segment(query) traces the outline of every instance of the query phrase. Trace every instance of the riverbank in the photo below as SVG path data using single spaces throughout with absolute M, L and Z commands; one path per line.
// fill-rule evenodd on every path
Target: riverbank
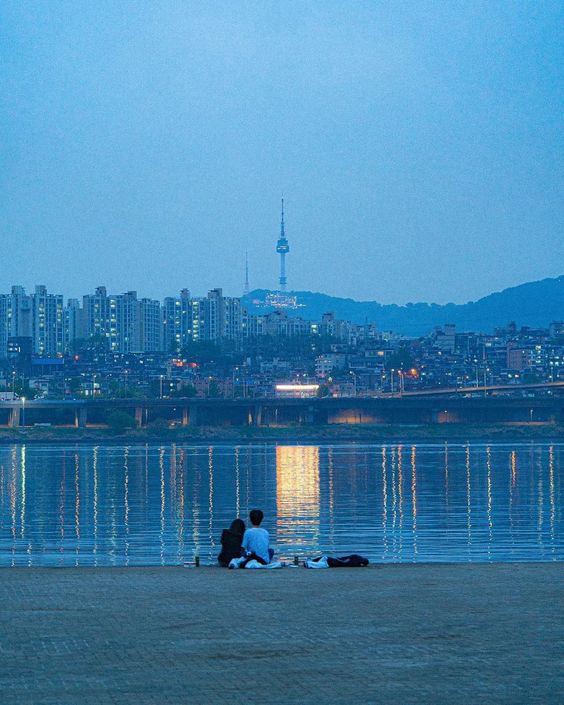
M 497 425 L 477 424 L 443 424 L 428 425 L 395 425 L 339 424 L 319 426 L 298 426 L 276 427 L 242 426 L 213 427 L 207 426 L 186 427 L 130 429 L 117 433 L 108 428 L 31 427 L 0 430 L 0 444 L 23 443 L 120 443 L 175 442 L 181 443 L 220 442 L 256 442 L 267 441 L 284 443 L 307 442 L 318 442 L 335 443 L 347 441 L 372 442 L 440 442 L 448 441 L 459 442 L 484 440 L 501 442 L 506 441 L 515 442 L 533 440 L 549 442 L 564 442 L 564 427 L 552 424 L 501 424 Z
M 561 665 L 563 633 L 563 564 L 392 565 L 356 570 L 307 571 L 302 568 L 273 571 L 229 571 L 218 569 L 147 568 L 109 569 L 2 569 L 0 587 L 0 628 L 3 658 L 0 662 L 0 689 L 9 705 L 107 705 L 255 704 L 346 705 L 384 703 L 465 705 L 469 702 L 515 705 L 558 704 L 564 683 Z

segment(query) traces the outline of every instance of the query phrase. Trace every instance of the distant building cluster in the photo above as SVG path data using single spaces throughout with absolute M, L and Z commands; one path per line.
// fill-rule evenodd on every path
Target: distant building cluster
M 28 294 L 23 287 L 14 286 L 9 294 L 0 295 L 0 394 L 60 398 L 83 396 L 122 396 L 157 397 L 186 396 L 235 398 L 279 395 L 368 396 L 440 388 L 453 389 L 513 385 L 517 391 L 522 384 L 564 381 L 564 322 L 554 322 L 546 329 L 519 328 L 513 322 L 491 334 L 459 331 L 448 323 L 417 339 L 377 330 L 375 324 L 360 325 L 336 318 L 330 311 L 316 321 L 306 320 L 281 307 L 257 315 L 249 313 L 238 297 L 225 297 L 218 287 L 203 297 L 193 297 L 187 289 L 162 301 L 137 297 L 136 291 L 110 295 L 103 286 L 77 300 L 64 301 L 62 295 L 49 293 L 43 285 Z
M 218 343 L 229 341 L 239 348 L 248 337 L 265 335 L 274 336 L 290 336 L 316 334 L 335 336 L 342 340 L 353 342 L 368 335 L 374 337 L 375 326 L 359 326 L 343 321 L 337 321 L 328 313 L 320 322 L 313 322 L 297 317 L 290 317 L 284 308 L 260 315 L 250 315 L 243 306 L 240 298 L 224 296 L 220 288 L 209 291 L 206 297 L 192 297 L 188 289 L 183 289 L 178 297 L 166 297 L 163 302 L 147 298 L 138 298 L 135 291 L 109 295 L 105 287 L 98 287 L 93 294 L 83 295 L 82 303 L 77 299 L 69 299 L 65 304 L 62 295 L 48 293 L 45 286 L 39 285 L 28 295 L 22 286 L 13 286 L 10 294 L 0 294 L 0 358 L 5 358 L 23 347 L 34 355 L 44 357 L 59 357 L 74 352 L 77 341 L 92 340 L 102 341 L 109 352 L 124 353 L 152 353 L 165 352 L 178 353 L 191 343 L 206 342 Z

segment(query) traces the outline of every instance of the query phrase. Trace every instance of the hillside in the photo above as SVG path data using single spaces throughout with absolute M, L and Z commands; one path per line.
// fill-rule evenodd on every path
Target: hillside
M 334 297 L 319 293 L 300 291 L 293 292 L 302 306 L 295 310 L 290 310 L 288 314 L 314 320 L 319 319 L 325 312 L 334 312 L 337 318 L 349 320 L 357 323 L 374 322 L 379 330 L 390 330 L 404 335 L 417 336 L 426 334 L 436 326 L 454 322 L 459 330 L 489 332 L 513 320 L 520 326 L 547 327 L 553 320 L 564 320 L 564 275 L 556 278 L 527 283 L 488 295 L 474 302 L 441 305 L 424 303 L 411 303 L 401 306 L 393 304 L 385 305 L 374 302 Z M 251 313 L 263 313 L 271 309 L 253 306 L 253 300 L 264 300 L 268 290 L 255 290 L 242 300 Z

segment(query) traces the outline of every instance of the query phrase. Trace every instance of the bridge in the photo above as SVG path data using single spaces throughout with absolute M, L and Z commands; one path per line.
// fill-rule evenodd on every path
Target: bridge
M 496 396 L 480 396 L 480 388 L 470 387 L 471 394 L 415 394 L 405 393 L 401 396 L 294 399 L 265 398 L 259 399 L 201 399 L 187 398 L 146 400 L 138 399 L 125 399 L 19 400 L 0 402 L 0 425 L 11 427 L 44 425 L 82 428 L 108 426 L 114 411 L 126 412 L 137 429 L 159 421 L 175 426 L 280 426 L 314 424 L 424 424 L 447 423 L 564 423 L 564 395 L 558 392 L 564 386 L 560 382 L 551 395 L 527 398 Z
M 480 386 L 471 386 L 451 388 L 439 388 L 408 391 L 403 391 L 402 396 L 412 397 L 416 396 L 420 397 L 461 395 L 489 395 L 526 392 L 535 391 L 550 390 L 551 392 L 564 391 L 564 381 L 558 381 L 554 382 L 546 382 L 519 384 L 503 384 Z

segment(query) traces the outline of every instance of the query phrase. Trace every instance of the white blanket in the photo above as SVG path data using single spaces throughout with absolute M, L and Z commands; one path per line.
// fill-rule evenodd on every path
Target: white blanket
M 314 560 L 312 559 L 306 559 L 304 562 L 304 567 L 308 568 L 317 569 L 329 568 L 327 560 L 327 556 L 322 556 L 319 558 Z
M 275 561 L 268 564 L 264 565 L 255 560 L 251 560 L 244 566 L 242 565 L 247 558 L 242 557 L 240 558 L 236 558 L 231 560 L 229 564 L 229 568 L 234 569 L 238 569 L 243 567 L 246 569 L 274 569 L 281 568 L 285 567 L 285 564 L 279 561 Z

